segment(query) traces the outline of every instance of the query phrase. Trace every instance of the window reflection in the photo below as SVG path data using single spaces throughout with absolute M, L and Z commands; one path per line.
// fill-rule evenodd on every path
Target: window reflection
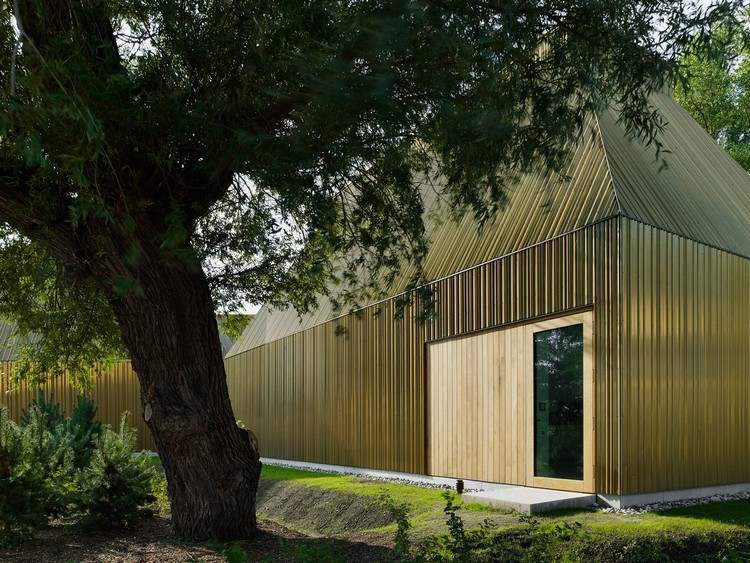
M 566 479 L 583 479 L 583 325 L 580 324 L 534 333 L 534 399 L 535 421 L 534 444 L 535 452 L 534 468 L 535 476 Z

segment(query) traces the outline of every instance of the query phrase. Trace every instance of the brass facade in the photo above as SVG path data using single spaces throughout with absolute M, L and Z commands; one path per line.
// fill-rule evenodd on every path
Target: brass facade
M 719 250 L 634 221 L 623 220 L 622 239 L 622 444 L 623 494 L 630 494 L 746 482 L 750 482 L 750 259 Z
M 98 375 L 92 374 L 93 384 L 91 396 L 97 408 L 97 419 L 118 430 L 121 417 L 124 412 L 130 413 L 129 424 L 138 431 L 136 450 L 155 450 L 153 439 L 143 419 L 139 383 L 129 361 L 121 361 L 101 368 Z M 6 407 L 11 418 L 17 421 L 30 402 L 37 397 L 38 389 L 24 385 L 17 389 L 11 390 L 7 375 L 12 369 L 12 363 L 6 362 L 2 365 L 4 375 L 0 377 L 0 407 Z M 69 415 L 75 403 L 79 392 L 69 383 L 67 375 L 49 380 L 40 388 L 49 400 L 60 404 L 61 409 Z
M 426 223 L 432 244 L 426 267 L 437 302 L 437 316 L 422 324 L 409 307 L 403 320 L 396 320 L 392 299 L 339 318 L 325 299 L 314 313 L 299 318 L 294 311 L 272 311 L 264 307 L 229 353 L 226 361 L 230 393 L 237 416 L 258 433 L 263 456 L 418 473 L 429 472 L 428 428 L 427 349 L 432 343 L 563 314 L 593 312 L 595 481 L 597 493 L 634 494 L 750 481 L 750 177 L 665 93 L 651 99 L 669 123 L 661 139 L 667 151 L 660 156 L 628 135 L 610 109 L 590 120 L 581 143 L 572 148 L 566 183 L 542 170 L 522 178 L 511 188 L 508 207 L 480 234 L 469 216 L 456 223 L 432 220 L 442 209 L 428 197 Z
M 619 414 L 618 361 L 617 267 L 619 219 L 612 218 L 431 283 L 436 299 L 436 316 L 429 321 L 419 320 L 414 307 L 407 307 L 402 320 L 396 319 L 393 299 L 366 308 L 359 312 L 326 322 L 226 359 L 229 386 L 236 417 L 258 435 L 262 456 L 417 473 L 427 473 L 427 417 L 426 357 L 427 343 L 576 310 L 593 309 L 594 324 L 595 374 L 596 427 L 596 481 L 601 490 L 614 491 L 619 485 L 619 426 L 610 422 Z

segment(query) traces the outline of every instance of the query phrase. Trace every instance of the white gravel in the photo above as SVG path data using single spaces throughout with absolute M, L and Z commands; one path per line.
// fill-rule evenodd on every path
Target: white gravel
M 660 502 L 639 506 L 633 506 L 619 509 L 608 507 L 603 507 L 602 511 L 608 513 L 614 513 L 628 515 L 635 515 L 650 512 L 661 511 L 674 508 L 687 507 L 705 504 L 737 500 L 750 499 L 750 492 L 742 492 L 732 494 L 718 495 L 680 500 Z
M 393 483 L 406 484 L 431 489 L 455 490 L 455 488 L 445 484 L 416 480 L 394 476 L 388 476 L 358 472 L 334 471 L 321 468 L 309 467 L 303 467 L 293 464 L 280 463 L 275 461 L 272 463 L 268 462 L 264 462 L 264 464 L 280 467 L 305 471 L 337 475 L 357 477 L 364 480 L 381 482 L 386 483 Z M 470 491 L 466 488 L 464 492 Z

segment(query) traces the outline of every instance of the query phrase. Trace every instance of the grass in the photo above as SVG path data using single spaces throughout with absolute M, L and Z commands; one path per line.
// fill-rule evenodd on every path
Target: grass
M 376 498 L 386 494 L 399 502 L 409 504 L 416 513 L 432 509 L 436 505 L 444 506 L 442 495 L 445 490 L 426 488 L 400 483 L 368 481 L 356 476 L 334 474 L 301 470 L 276 466 L 264 465 L 261 474 L 261 479 L 292 481 L 303 486 L 319 487 L 363 496 L 367 496 Z M 487 507 L 472 504 L 467 506 L 468 509 L 485 511 Z
M 410 520 L 416 537 L 423 538 L 435 533 L 441 533 L 445 531 L 444 499 L 445 489 L 421 487 L 404 483 L 368 480 L 362 477 L 311 471 L 268 465 L 264 465 L 260 479 L 278 481 L 291 481 L 296 485 L 323 488 L 372 498 L 374 502 L 385 495 L 399 504 L 404 504 L 408 506 Z M 518 523 L 517 515 L 507 510 L 500 510 L 478 503 L 463 503 L 461 510 L 468 526 L 479 526 L 484 520 L 490 518 L 497 526 L 511 526 Z M 363 531 L 372 535 L 391 537 L 396 529 L 396 523 Z M 276 523 L 287 525 L 289 524 L 271 516 Z
M 743 500 L 728 501 L 676 508 L 650 513 L 641 514 L 624 521 L 606 521 L 598 522 L 591 527 L 604 531 L 615 531 L 621 533 L 663 532 L 677 530 L 701 532 L 713 531 L 718 532 L 737 530 L 750 531 L 750 500 Z
M 614 561 L 621 563 L 656 561 L 750 561 L 750 500 L 737 500 L 684 507 L 643 514 L 608 513 L 601 510 L 571 510 L 524 518 L 517 513 L 473 503 L 462 504 L 459 513 L 469 535 L 464 554 L 468 559 L 456 558 L 458 554 L 444 555 L 451 542 L 446 524 L 444 489 L 430 489 L 404 483 L 383 482 L 352 476 L 264 465 L 261 480 L 284 483 L 284 487 L 313 487 L 364 497 L 378 503 L 385 494 L 397 503 L 409 505 L 410 536 L 415 545 L 422 545 L 430 556 L 425 560 L 528 561 Z M 290 561 L 349 561 L 352 542 L 364 542 L 365 546 L 391 545 L 397 528 L 394 523 L 378 528 L 312 533 L 309 541 L 281 543 L 278 547 Z M 216 552 L 232 563 L 246 561 L 243 550 L 223 545 Z M 286 521 L 284 513 L 272 508 L 270 514 L 258 514 L 267 521 L 275 522 L 290 530 L 295 530 L 295 523 Z M 489 520 L 491 526 L 480 529 Z M 314 514 L 317 508 L 314 504 L 310 508 Z M 303 528 L 296 531 L 307 534 Z
M 564 511 L 538 516 L 540 524 L 553 525 L 559 522 L 579 522 L 589 527 L 593 532 L 627 534 L 643 534 L 675 531 L 686 532 L 719 532 L 735 530 L 750 531 L 750 500 L 737 500 L 725 502 L 705 504 L 650 513 L 637 514 L 607 513 L 600 510 L 588 510 Z M 321 487 L 359 495 L 377 497 L 385 493 L 398 502 L 409 504 L 410 516 L 416 531 L 425 527 L 434 532 L 435 524 L 441 524 L 444 518 L 444 507 L 443 490 L 425 488 L 407 484 L 370 481 L 354 476 L 309 471 L 275 466 L 264 465 L 261 479 L 293 481 L 302 486 Z M 477 524 L 488 518 L 498 528 L 510 528 L 519 525 L 518 514 L 474 503 L 462 504 L 461 510 L 468 525 Z M 377 531 L 388 531 L 394 526 L 388 526 Z
M 750 557 L 750 500 L 734 500 L 726 502 L 697 505 L 641 514 L 608 513 L 601 510 L 571 510 L 541 515 L 531 519 L 533 524 L 517 513 L 474 503 L 461 504 L 460 515 L 467 530 L 477 530 L 476 543 L 468 560 L 489 561 L 540 561 L 547 560 L 592 561 L 650 561 L 692 560 L 699 561 L 740 561 Z M 362 477 L 264 465 L 260 479 L 267 481 L 285 482 L 284 486 L 315 487 L 368 498 L 377 503 L 385 494 L 397 503 L 408 505 L 411 540 L 419 544 L 447 533 L 444 489 L 431 489 L 408 484 L 368 480 Z M 390 545 L 398 526 L 394 523 L 378 528 L 312 533 L 321 543 L 289 544 L 284 554 L 293 561 L 344 561 L 340 547 L 332 544 L 336 538 L 374 545 Z M 302 533 L 308 533 L 273 509 L 270 514 L 258 514 L 264 519 Z M 229 561 L 243 561 L 236 554 L 219 552 Z M 482 532 L 478 530 L 486 521 L 492 524 Z M 730 556 L 736 549 L 740 556 Z

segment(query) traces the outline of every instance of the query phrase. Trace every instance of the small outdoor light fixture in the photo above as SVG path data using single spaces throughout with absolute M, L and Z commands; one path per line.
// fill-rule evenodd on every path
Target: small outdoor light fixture
M 464 489 L 464 481 L 460 479 L 456 481 L 456 491 L 459 495 L 463 493 Z

